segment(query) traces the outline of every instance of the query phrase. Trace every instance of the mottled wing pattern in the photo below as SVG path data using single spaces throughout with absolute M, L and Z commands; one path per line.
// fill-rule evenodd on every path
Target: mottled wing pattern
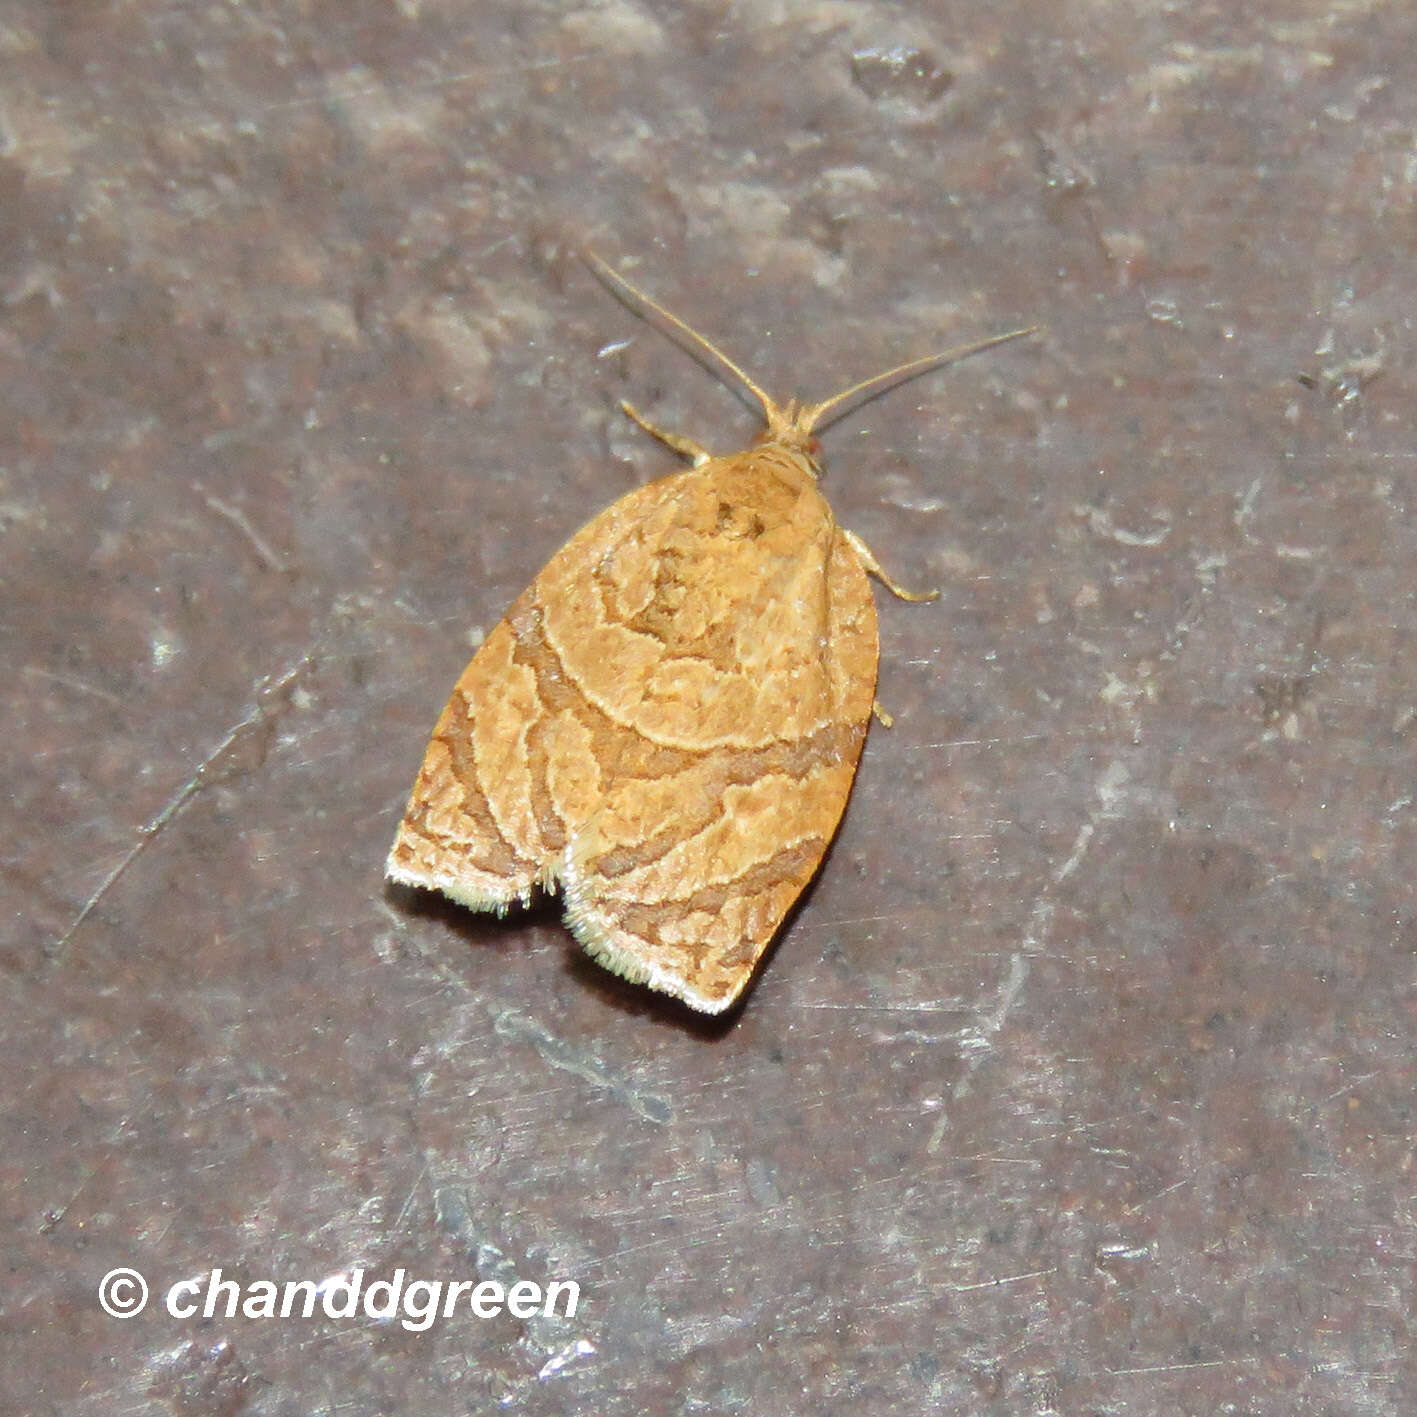
M 388 863 L 390 878 L 439 890 L 472 908 L 502 910 L 540 886 L 563 888 L 570 927 L 590 953 L 615 971 L 716 1013 L 739 997 L 782 919 L 819 864 L 846 804 L 873 703 L 878 654 L 874 603 L 865 573 L 799 455 L 772 444 L 659 480 L 624 496 L 566 543 L 498 625 L 460 679 L 437 726 Z

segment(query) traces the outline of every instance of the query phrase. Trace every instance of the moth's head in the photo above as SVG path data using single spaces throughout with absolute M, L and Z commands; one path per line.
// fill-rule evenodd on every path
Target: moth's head
M 758 440 L 760 444 L 774 444 L 785 448 L 802 458 L 814 476 L 819 478 L 822 474 L 821 445 L 815 433 L 818 409 L 817 405 L 806 405 L 794 399 L 781 406 L 761 395 L 763 404 L 766 425 Z

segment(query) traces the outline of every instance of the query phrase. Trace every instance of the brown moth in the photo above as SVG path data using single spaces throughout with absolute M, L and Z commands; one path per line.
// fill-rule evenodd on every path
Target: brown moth
M 876 615 L 868 572 L 905 600 L 924 600 L 894 585 L 861 539 L 839 525 L 821 494 L 818 431 L 898 383 L 1029 331 L 1020 330 L 904 364 L 816 404 L 776 403 L 721 351 L 590 255 L 591 267 L 618 297 L 744 389 L 761 405 L 767 426 L 753 448 L 723 457 L 654 427 L 625 402 L 626 415 L 691 462 L 691 467 L 632 490 L 590 521 L 559 550 L 490 634 L 462 675 L 437 723 L 385 869 L 390 880 L 439 891 L 469 908 L 501 914 L 539 889 L 564 892 L 566 921 L 583 947 L 608 969 L 713 1014 L 738 1000 L 784 917 L 819 865 L 843 815 L 873 708 L 879 656 Z

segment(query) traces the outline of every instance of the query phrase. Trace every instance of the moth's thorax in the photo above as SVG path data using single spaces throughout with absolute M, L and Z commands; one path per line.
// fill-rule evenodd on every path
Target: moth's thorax
M 713 460 L 703 468 L 699 484 L 703 504 L 698 515 L 707 522 L 715 518 L 720 530 L 730 529 L 741 518 L 761 528 L 757 535 L 768 535 L 768 545 L 785 553 L 796 542 L 816 543 L 823 537 L 831 539 L 833 523 L 831 512 L 818 484 L 819 470 L 805 451 L 799 447 L 773 440 L 762 442 L 729 457 Z

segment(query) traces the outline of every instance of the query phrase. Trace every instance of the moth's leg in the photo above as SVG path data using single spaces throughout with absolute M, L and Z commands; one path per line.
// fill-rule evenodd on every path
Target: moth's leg
M 856 554 L 865 570 L 874 575 L 896 596 L 906 601 L 919 602 L 935 600 L 941 594 L 937 588 L 921 593 L 913 593 L 906 590 L 894 581 L 883 569 L 867 545 L 858 535 L 847 529 L 842 528 L 845 538 Z
M 941 592 L 936 588 L 923 593 L 909 592 L 895 582 L 883 569 L 865 542 L 855 533 L 843 528 L 844 536 L 868 574 L 874 574 L 895 596 L 908 601 L 919 602 L 937 599 Z M 877 700 L 873 700 L 872 712 L 885 729 L 893 726 L 893 717 Z
M 711 460 L 713 455 L 701 445 L 686 437 L 662 429 L 647 420 L 628 401 L 620 400 L 620 409 L 642 429 L 691 462 L 694 467 L 698 467 Z

